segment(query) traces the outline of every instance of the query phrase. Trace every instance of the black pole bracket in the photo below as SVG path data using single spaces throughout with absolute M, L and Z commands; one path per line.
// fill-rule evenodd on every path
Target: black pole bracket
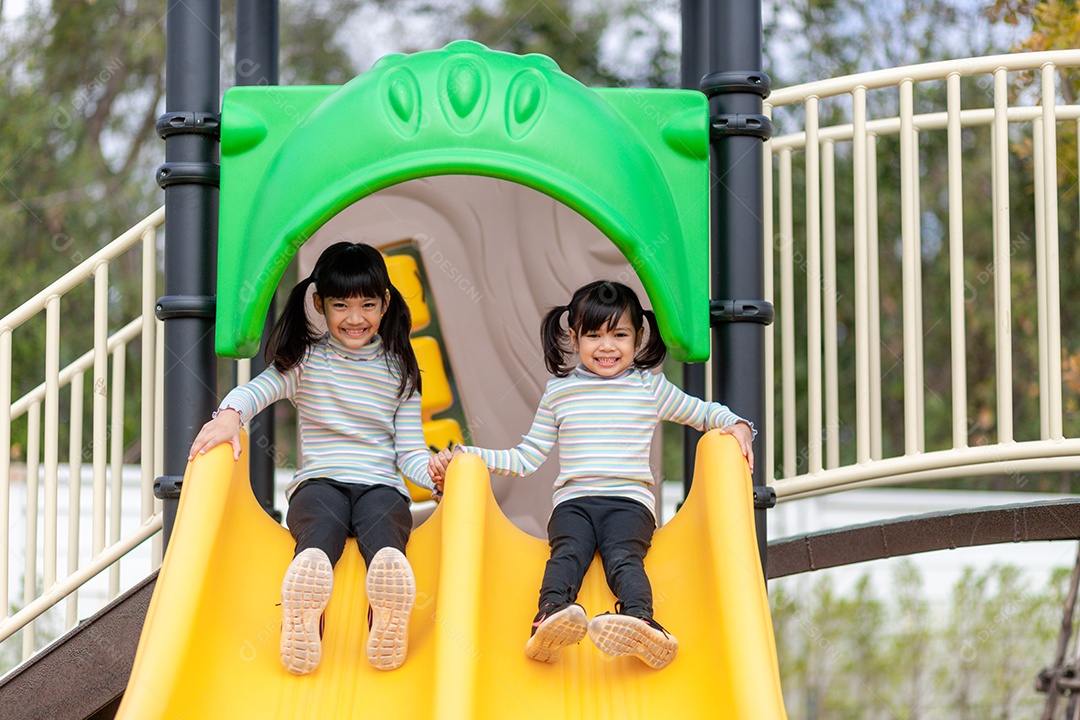
M 203 318 L 216 319 L 216 296 L 173 295 L 160 297 L 156 302 L 155 313 L 157 319 L 162 320 L 177 318 Z
M 157 184 L 163 189 L 171 185 L 185 183 L 218 186 L 220 181 L 220 167 L 217 163 L 205 162 L 167 162 L 158 167 L 156 174 Z
M 776 490 L 770 486 L 753 486 L 753 496 L 755 509 L 770 509 L 776 506 L 777 499 Z
M 216 139 L 220 137 L 220 114 L 201 112 L 182 112 L 176 111 L 166 113 L 160 116 L 156 123 L 156 129 L 159 136 L 163 139 L 174 135 L 185 134 L 206 135 Z
M 759 300 L 711 300 L 710 305 L 710 326 L 716 326 L 723 323 L 742 322 L 748 322 L 769 325 L 773 322 L 775 313 L 773 305 L 767 301 Z
M 773 126 L 771 121 L 767 116 L 759 114 L 720 114 L 710 117 L 710 139 L 715 140 L 719 138 L 735 135 L 741 135 L 757 137 L 767 141 L 773 135 Z
M 747 92 L 757 94 L 763 99 L 771 93 L 771 81 L 769 76 L 763 72 L 757 71 L 721 71 L 707 74 L 700 80 L 699 87 L 709 98 L 722 94 Z
M 180 498 L 183 480 L 183 476 L 165 475 L 156 478 L 154 484 L 154 494 L 156 498 L 163 500 L 170 499 L 175 500 Z

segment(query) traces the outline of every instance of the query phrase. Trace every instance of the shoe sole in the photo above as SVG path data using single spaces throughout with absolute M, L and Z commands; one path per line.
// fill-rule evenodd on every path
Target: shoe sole
M 373 558 L 367 574 L 366 589 L 372 616 L 372 620 L 367 643 L 367 656 L 370 663 L 379 670 L 392 670 L 401 666 L 407 653 L 409 622 L 416 596 L 415 581 L 411 566 L 404 554 L 393 548 L 382 548 Z
M 280 649 L 282 665 L 291 673 L 301 675 L 312 672 L 318 665 L 321 659 L 321 644 L 320 621 L 331 594 L 333 585 L 333 568 L 326 554 L 319 549 L 309 548 L 295 557 L 285 575 L 282 585 L 282 631 Z
M 602 652 L 612 656 L 634 655 L 654 669 L 660 669 L 667 666 L 674 658 L 678 649 L 678 640 L 651 627 L 641 619 L 627 615 L 609 614 L 595 617 L 589 624 L 588 633 L 591 640 Z
M 585 637 L 588 627 L 587 617 L 583 608 L 578 605 L 571 605 L 545 619 L 526 643 L 525 653 L 528 658 L 541 662 L 554 663 L 560 659 L 562 648 L 578 643 Z

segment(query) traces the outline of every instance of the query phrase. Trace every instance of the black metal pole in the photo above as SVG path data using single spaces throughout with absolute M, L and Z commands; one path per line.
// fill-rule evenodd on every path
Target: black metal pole
M 237 86 L 270 86 L 278 84 L 279 32 L 279 15 L 278 0 L 236 0 L 236 25 L 235 82 Z M 280 522 L 282 514 L 274 508 L 274 478 L 276 467 L 276 434 L 274 408 L 269 407 L 251 420 L 249 441 L 251 483 L 254 494 L 266 512 Z M 251 368 L 253 377 L 266 369 L 265 355 L 266 341 L 274 322 L 277 304 L 272 300 L 269 306 L 259 353 L 252 359 Z
M 709 26 L 706 22 L 706 0 L 683 0 L 681 7 L 682 30 L 681 85 L 687 89 L 699 89 L 701 80 L 710 68 L 706 53 L 709 45 L 707 35 Z M 683 426 L 683 478 L 684 496 L 689 493 L 693 478 L 697 444 L 703 434 L 691 426 Z M 706 391 L 706 371 L 704 363 L 688 363 L 683 365 L 683 390 L 694 397 L 704 398 Z
M 771 124 L 762 115 L 762 101 L 769 91 L 769 79 L 762 71 L 762 37 L 761 0 L 715 0 L 708 5 L 710 33 L 709 56 L 715 70 L 703 79 L 701 87 L 711 98 L 713 165 L 713 232 L 714 282 L 713 387 L 716 398 L 755 423 L 758 433 L 754 445 L 756 460 L 754 474 L 757 537 L 762 564 L 766 571 L 766 511 L 769 499 L 764 487 L 764 450 L 769 418 L 765 417 L 764 355 L 764 324 L 771 322 L 772 308 L 761 300 L 764 294 L 763 182 L 762 141 L 771 135 Z
M 157 301 L 157 314 L 164 322 L 164 477 L 158 479 L 156 493 L 164 500 L 164 543 L 169 541 L 178 503 L 180 481 L 187 462 L 187 453 L 199 428 L 209 419 L 217 404 L 216 363 L 213 334 L 218 202 L 220 5 L 218 0 L 167 0 L 166 113 L 158 120 L 158 131 L 165 140 L 165 162 L 159 169 L 156 178 L 165 191 L 166 208 L 164 266 L 165 296 Z

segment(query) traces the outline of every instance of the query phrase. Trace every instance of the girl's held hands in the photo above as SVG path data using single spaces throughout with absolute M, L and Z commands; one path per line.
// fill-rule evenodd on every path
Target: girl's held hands
M 227 442 L 232 446 L 234 459 L 238 460 L 241 454 L 240 431 L 242 424 L 239 412 L 230 408 L 219 410 L 215 418 L 205 424 L 198 433 L 189 451 L 188 460 L 193 460 L 196 455 L 204 454 L 211 449 L 222 443 Z
M 754 468 L 754 455 L 752 445 L 753 437 L 753 433 L 749 425 L 744 422 L 738 422 L 733 425 L 728 426 L 720 429 L 720 433 L 733 435 L 738 441 L 742 452 L 748 463 L 751 474 Z
M 429 460 L 429 474 L 439 494 L 441 494 L 447 468 L 453 457 L 463 452 L 459 447 L 453 450 L 445 449 L 434 455 Z

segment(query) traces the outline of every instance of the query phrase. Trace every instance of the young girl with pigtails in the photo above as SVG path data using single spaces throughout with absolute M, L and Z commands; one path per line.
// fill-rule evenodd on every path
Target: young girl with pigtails
M 267 341 L 267 360 L 273 364 L 252 381 L 229 392 L 193 442 L 188 459 L 226 441 L 239 459 L 241 425 L 281 398 L 291 400 L 298 410 L 302 462 L 286 492 L 289 504 L 286 522 L 296 542 L 294 557 L 285 574 L 282 586 L 281 661 L 289 673 L 309 674 L 320 662 L 323 614 L 333 588 L 333 568 L 342 555 L 347 537 L 355 537 L 367 567 L 366 591 L 369 600 L 367 658 L 376 668 L 390 670 L 402 665 L 407 651 L 409 618 L 415 599 L 415 581 L 404 551 L 412 528 L 409 493 L 397 471 L 421 487 L 431 488 L 427 465 L 431 454 L 424 442 L 421 424 L 420 371 L 409 338 L 411 317 L 402 295 L 391 285 L 384 259 L 374 247 L 341 241 L 325 249 L 309 277 L 295 286 Z M 310 324 L 306 311 L 308 286 L 315 289 L 311 299 L 315 311 L 324 317 L 329 332 L 323 333 Z
M 551 555 L 546 565 L 539 596 L 539 607 L 524 651 L 531 660 L 557 662 L 562 648 L 579 642 L 587 634 L 603 653 L 615 656 L 634 655 L 653 668 L 663 668 L 675 658 L 679 642 L 653 618 L 652 591 L 643 563 L 657 523 L 649 460 L 653 432 L 662 419 L 706 430 L 717 428 L 736 437 L 753 470 L 753 425 L 721 404 L 706 402 L 685 394 L 653 368 L 661 364 L 667 352 L 652 312 L 644 310 L 632 289 L 618 282 L 596 281 L 576 290 L 569 304 L 550 310 L 543 319 L 541 335 L 547 369 L 555 376 L 547 384 L 531 428 L 518 446 L 505 451 L 466 446 L 445 450 L 430 459 L 430 474 L 439 490 L 452 456 L 464 452 L 479 455 L 493 473 L 523 477 L 536 471 L 559 441 L 560 473 L 554 485 L 554 507 L 547 526 Z M 615 612 L 598 614 L 589 622 L 584 608 L 575 600 L 595 552 L 599 551 L 609 587 L 617 599 Z M 572 350 L 581 361 L 575 368 L 564 364 Z

